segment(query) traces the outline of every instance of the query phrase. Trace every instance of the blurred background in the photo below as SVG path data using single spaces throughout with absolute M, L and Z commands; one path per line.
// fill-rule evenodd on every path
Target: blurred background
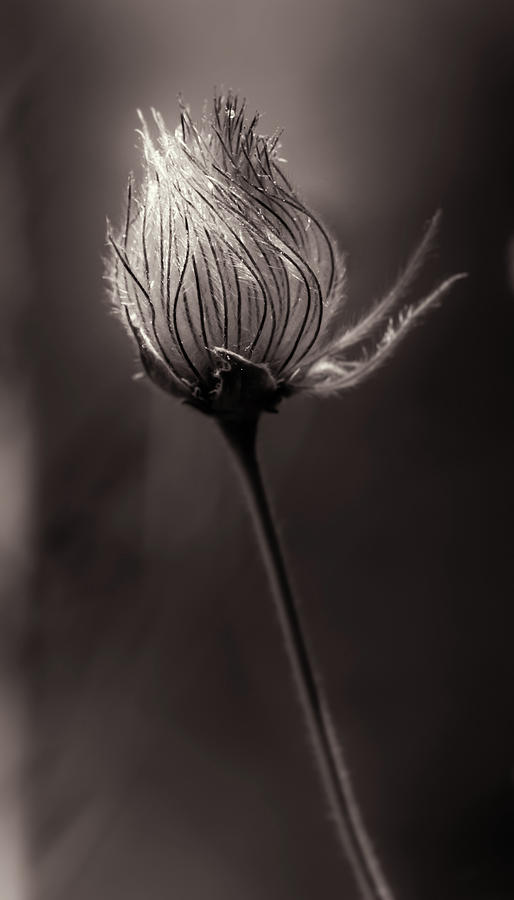
M 239 90 L 262 115 L 264 133 L 283 125 L 289 175 L 347 252 L 351 304 L 356 313 L 388 288 L 436 207 L 444 210 L 438 245 L 418 283 L 419 293 L 457 270 L 470 272 L 378 375 L 354 392 L 328 401 L 293 400 L 262 424 L 260 448 L 295 583 L 370 833 L 398 900 L 505 900 L 514 896 L 514 678 L 512 585 L 514 257 L 514 8 L 510 0 L 316 0 L 45 0 L 6 0 L 0 32 L 1 349 L 0 518 L 0 895 L 7 900 L 297 900 L 358 898 L 338 848 L 310 756 L 256 546 L 227 456 L 212 423 L 137 380 L 134 350 L 107 308 L 102 280 L 106 214 L 118 221 L 128 170 L 138 168 L 136 108 L 158 107 L 173 128 L 179 90 L 198 117 L 215 84 Z

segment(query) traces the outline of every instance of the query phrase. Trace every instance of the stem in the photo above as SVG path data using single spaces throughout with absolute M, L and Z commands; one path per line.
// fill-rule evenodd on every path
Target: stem
M 220 422 L 221 429 L 228 442 L 241 477 L 244 490 L 264 560 L 294 680 L 310 735 L 316 762 L 333 815 L 338 837 L 352 869 L 363 900 L 393 900 L 392 894 L 385 880 L 364 827 L 332 721 L 325 700 L 315 677 L 312 657 L 289 582 L 282 552 L 260 471 L 256 453 L 257 419 L 242 423 Z

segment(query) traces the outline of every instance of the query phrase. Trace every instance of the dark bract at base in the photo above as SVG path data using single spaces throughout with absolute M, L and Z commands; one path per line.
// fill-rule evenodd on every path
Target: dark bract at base
M 219 367 L 213 370 L 206 386 L 199 386 L 195 396 L 185 401 L 206 414 L 214 416 L 225 422 L 244 422 L 256 420 L 262 412 L 277 412 L 277 407 L 282 398 L 292 393 L 285 383 L 277 381 L 266 364 L 255 364 L 234 352 L 217 348 L 215 352 L 219 360 Z

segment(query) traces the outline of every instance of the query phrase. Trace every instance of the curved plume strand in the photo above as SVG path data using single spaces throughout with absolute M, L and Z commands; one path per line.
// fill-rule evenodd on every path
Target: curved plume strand
M 324 357 L 308 369 L 306 387 L 313 387 L 319 393 L 333 393 L 345 388 L 353 387 L 369 375 L 385 362 L 396 348 L 398 343 L 429 308 L 437 303 L 450 290 L 454 283 L 466 277 L 463 272 L 446 280 L 422 301 L 415 305 L 404 308 L 395 319 L 391 318 L 380 340 L 372 353 L 357 360 L 347 359 L 335 353 Z

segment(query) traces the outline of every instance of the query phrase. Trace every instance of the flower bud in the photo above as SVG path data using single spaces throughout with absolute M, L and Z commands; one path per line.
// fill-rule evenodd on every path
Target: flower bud
M 113 301 L 136 342 L 145 373 L 162 388 L 210 414 L 229 420 L 255 419 L 262 410 L 273 410 L 282 397 L 300 389 L 325 393 L 353 384 L 375 368 L 425 307 L 443 294 L 454 279 L 449 279 L 424 301 L 394 317 L 394 309 L 417 271 L 435 228 L 435 219 L 395 288 L 356 325 L 346 326 L 342 317 L 344 265 L 333 241 L 316 216 L 305 207 L 283 173 L 278 156 L 280 135 L 264 136 L 257 132 L 259 117 L 247 118 L 245 103 L 232 93 L 215 96 L 212 113 L 198 129 L 183 106 L 176 134 L 170 134 L 159 113 L 153 111 L 155 138 L 141 115 L 144 159 L 144 182 L 137 192 L 130 177 L 123 228 L 116 235 L 109 226 L 109 272 Z M 373 351 L 364 351 L 372 337 Z

